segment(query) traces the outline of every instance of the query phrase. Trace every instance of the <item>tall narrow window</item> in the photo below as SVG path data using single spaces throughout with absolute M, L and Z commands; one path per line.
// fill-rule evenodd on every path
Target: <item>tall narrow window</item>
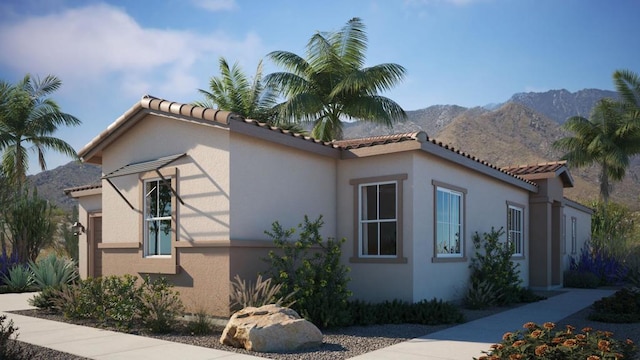
M 397 181 L 371 184 L 363 184 L 359 185 L 359 204 L 360 212 L 359 217 L 360 229 L 359 233 L 360 237 L 359 241 L 360 245 L 360 257 L 375 256 L 381 257 L 390 256 L 395 257 L 397 254 L 397 228 L 398 224 L 397 209 Z
M 436 247 L 437 257 L 462 257 L 464 236 L 463 231 L 463 193 L 458 191 L 440 187 L 436 187 Z
M 524 256 L 523 247 L 523 209 L 524 208 L 512 205 L 508 205 L 507 220 L 507 240 L 510 245 L 513 246 L 514 252 L 513 256 Z
M 149 180 L 144 182 L 145 195 L 144 198 L 145 205 L 144 210 L 144 225 L 145 247 L 144 251 L 146 256 L 171 255 L 172 223 L 172 192 L 170 186 L 170 180 L 165 181 L 159 180 Z
M 571 219 L 571 253 L 576 255 L 577 251 L 577 220 L 574 216 Z
M 567 252 L 567 239 L 566 226 L 567 228 L 566 219 L 566 215 L 563 214 L 562 221 L 561 229 L 562 235 L 561 233 L 563 244 L 563 254 L 566 254 Z

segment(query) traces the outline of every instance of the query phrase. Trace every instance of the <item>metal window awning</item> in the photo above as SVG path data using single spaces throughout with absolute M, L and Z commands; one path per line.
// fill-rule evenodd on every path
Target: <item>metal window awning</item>
M 163 182 L 169 186 L 174 196 L 184 205 L 183 201 L 176 191 L 171 185 L 170 181 L 161 174 L 159 170 L 162 168 L 187 155 L 185 152 L 181 154 L 178 154 L 147 161 L 128 164 L 105 175 L 100 178 L 106 180 L 112 187 L 129 206 L 131 209 L 135 209 L 132 204 L 128 201 L 120 191 L 113 183 L 110 179 L 117 177 L 141 173 L 151 171 L 155 171 L 159 177 L 163 180 Z

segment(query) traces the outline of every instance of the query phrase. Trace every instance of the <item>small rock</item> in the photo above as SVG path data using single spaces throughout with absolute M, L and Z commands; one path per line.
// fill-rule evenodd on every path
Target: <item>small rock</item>
M 292 309 L 272 304 L 257 308 L 249 307 L 235 313 L 230 319 L 221 336 L 220 341 L 223 344 L 258 352 L 287 352 L 322 345 L 323 336 L 319 329 L 310 322 L 302 318 Z

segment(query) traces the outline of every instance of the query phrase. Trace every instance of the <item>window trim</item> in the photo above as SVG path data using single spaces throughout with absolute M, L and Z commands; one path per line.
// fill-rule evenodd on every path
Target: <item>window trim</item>
M 521 204 L 509 201 L 507 201 L 507 224 L 506 228 L 507 238 L 507 242 L 509 239 L 509 213 L 512 209 L 520 211 L 520 221 L 521 227 L 519 231 L 521 236 L 520 237 L 520 246 L 521 252 L 519 253 L 515 251 L 511 258 L 518 259 L 524 259 L 525 257 L 526 232 L 525 221 L 525 215 L 526 207 Z
M 171 257 L 171 254 L 150 254 L 149 251 L 151 239 L 150 240 L 149 231 L 150 223 L 154 221 L 161 221 L 171 220 L 171 228 L 170 249 L 174 241 L 173 236 L 174 232 L 174 209 L 175 197 L 171 191 L 171 213 L 167 216 L 148 217 L 146 213 L 147 209 L 147 184 L 152 183 L 161 184 L 171 187 L 172 177 L 165 176 L 165 179 L 157 177 L 157 178 L 146 179 L 142 180 L 143 188 L 143 225 L 143 254 L 145 258 L 156 258 Z M 156 244 L 156 249 L 161 248 L 161 244 Z M 166 184 L 166 180 L 169 180 L 169 184 Z
M 567 252 L 567 230 L 566 232 L 567 224 L 567 217 L 565 213 L 564 215 L 563 213 L 562 218 L 561 234 L 563 241 L 563 254 L 566 254 Z
M 352 185 L 353 195 L 353 211 L 354 229 L 353 254 L 348 260 L 353 263 L 407 263 L 407 258 L 403 256 L 403 182 L 408 179 L 408 173 L 400 174 L 353 179 L 349 180 L 349 184 Z M 391 183 L 396 183 L 396 225 L 397 229 L 396 236 L 396 255 L 362 255 L 361 248 L 362 239 L 361 238 L 361 210 L 360 193 L 362 186 L 388 184 Z
M 433 253 L 432 262 L 467 262 L 466 249 L 467 242 L 466 239 L 466 200 L 468 192 L 467 189 L 440 181 L 432 180 L 433 192 Z M 460 225 L 461 231 L 460 242 L 460 254 L 438 254 L 438 234 L 437 230 L 438 202 L 438 192 L 440 188 L 451 193 L 457 193 L 461 196 Z
M 139 260 L 137 268 L 139 273 L 148 273 L 175 274 L 178 272 L 176 243 L 177 244 L 179 224 L 179 202 L 173 191 L 171 195 L 171 255 L 157 255 L 147 256 L 146 252 L 144 207 L 145 203 L 145 182 L 151 180 L 161 180 L 161 178 L 155 170 L 139 174 L 139 196 L 141 207 L 139 214 Z M 179 172 L 177 167 L 172 168 L 164 168 L 156 170 L 165 178 L 170 181 L 170 185 L 175 191 L 179 193 Z
M 577 254 L 577 218 L 573 216 L 571 218 L 571 254 Z

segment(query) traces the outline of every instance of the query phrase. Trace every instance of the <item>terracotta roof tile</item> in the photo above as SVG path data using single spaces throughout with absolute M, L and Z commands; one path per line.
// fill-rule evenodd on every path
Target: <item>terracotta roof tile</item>
M 74 192 L 103 188 L 101 183 L 94 183 L 92 184 L 84 185 L 75 187 L 67 188 L 62 191 L 67 195 Z
M 425 142 L 427 138 L 426 132 L 421 131 L 416 132 L 395 134 L 389 135 L 362 138 L 338 140 L 331 141 L 335 146 L 342 149 L 352 149 L 400 142 L 412 140 L 421 142 Z
M 527 165 L 522 165 L 514 167 L 506 167 L 502 169 L 506 171 L 518 175 L 526 175 L 546 173 L 555 172 L 562 168 L 562 167 L 566 166 L 566 161 L 556 161 L 554 162 L 548 162 L 539 164 Z

